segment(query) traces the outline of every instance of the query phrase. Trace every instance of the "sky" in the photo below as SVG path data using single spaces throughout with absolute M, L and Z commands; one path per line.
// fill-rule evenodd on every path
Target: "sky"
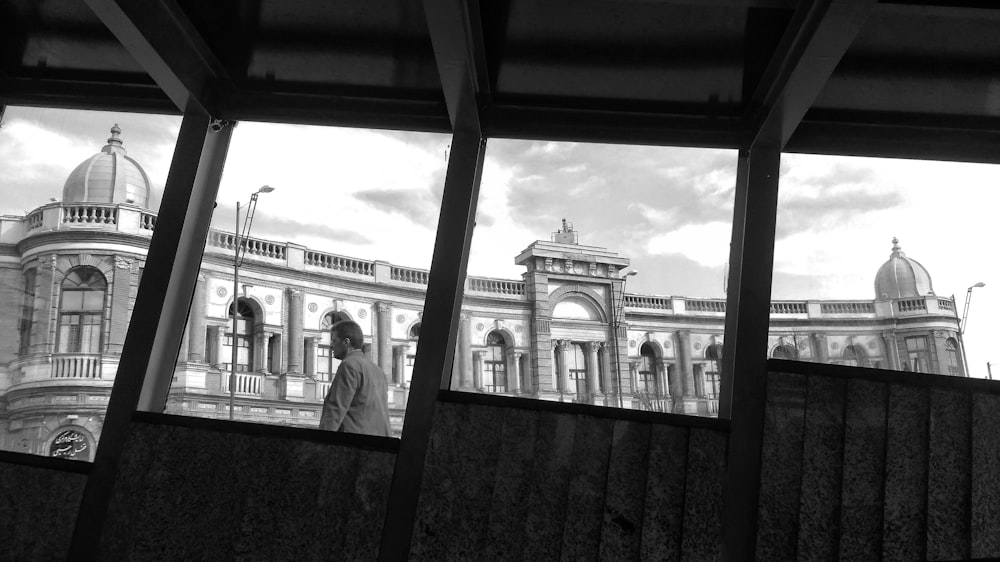
M 639 274 L 629 278 L 629 293 L 724 298 L 736 169 L 736 151 L 495 139 L 488 143 L 469 271 L 474 276 L 519 279 L 523 269 L 513 261 L 534 240 L 548 240 L 564 218 L 574 226 L 581 244 L 606 248 L 630 259 Z M 1000 268 L 989 251 L 997 245 L 996 222 L 1000 166 L 959 163 L 784 154 L 782 158 L 773 289 L 773 299 L 873 299 L 875 272 L 888 259 L 895 236 L 906 254 L 928 269 L 938 296 L 954 296 L 961 313 L 968 287 L 980 281 L 986 286 L 974 290 L 965 337 L 971 375 L 986 377 L 986 362 L 1000 362 L 994 347 L 995 319 L 1000 318 Z M 232 231 L 236 201 L 245 205 L 258 186 L 271 185 L 276 191 L 260 195 L 252 236 L 279 241 L 291 241 L 319 251 L 425 269 L 430 265 L 449 149 L 450 135 L 243 122 L 234 130 L 212 226 Z M 0 214 L 22 215 L 60 195 L 68 173 L 105 145 L 112 124 L 120 124 L 125 149 L 146 171 L 154 186 L 151 208 L 158 206 L 180 124 L 180 117 L 10 107 L 0 129 Z

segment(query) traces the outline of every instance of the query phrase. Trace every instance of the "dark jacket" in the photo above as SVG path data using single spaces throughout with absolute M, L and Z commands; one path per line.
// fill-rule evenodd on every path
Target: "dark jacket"
M 381 436 L 391 436 L 388 412 L 388 391 L 386 377 L 379 367 L 365 357 L 362 351 L 356 349 L 349 352 L 340 364 L 325 399 L 320 422 L 320 429 Z

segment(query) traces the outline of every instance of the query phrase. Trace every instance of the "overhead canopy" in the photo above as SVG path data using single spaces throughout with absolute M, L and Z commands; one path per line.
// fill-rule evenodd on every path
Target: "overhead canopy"
M 482 132 L 490 136 L 741 148 L 764 139 L 788 151 L 992 162 L 1000 161 L 1000 5 L 984 1 L 946 2 L 746 0 L 530 0 L 478 1 L 346 0 L 334 2 L 295 0 L 202 1 L 198 0 L 52 0 L 0 0 L 0 103 L 176 113 L 195 103 L 217 118 L 439 131 L 450 131 L 455 118 L 440 71 L 458 62 L 469 65 Z

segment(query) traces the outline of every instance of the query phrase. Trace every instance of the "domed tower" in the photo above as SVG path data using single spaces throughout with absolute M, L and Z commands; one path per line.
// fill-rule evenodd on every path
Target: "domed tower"
M 881 266 L 875 278 L 875 290 L 876 300 L 883 300 L 903 298 L 921 297 L 934 294 L 931 277 L 925 267 L 915 260 L 907 257 L 899 245 L 898 238 L 893 238 L 892 252 L 888 261 Z
M 146 173 L 136 161 L 128 156 L 120 136 L 121 130 L 116 123 L 111 129 L 111 136 L 101 151 L 78 165 L 69 176 L 64 186 L 62 198 L 63 203 L 81 202 L 121 204 L 125 203 L 147 208 L 150 191 L 150 182 Z

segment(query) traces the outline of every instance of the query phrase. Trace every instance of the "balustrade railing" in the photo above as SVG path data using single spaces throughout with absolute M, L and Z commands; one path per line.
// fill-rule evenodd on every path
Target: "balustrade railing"
M 236 381 L 235 394 L 242 395 L 260 396 L 262 392 L 263 375 L 252 373 L 238 373 L 236 375 Z M 231 375 L 227 372 L 223 372 L 221 376 L 223 382 L 222 386 L 225 393 L 229 393 L 229 383 Z
M 807 307 L 805 302 L 798 302 L 779 301 L 775 302 L 771 302 L 770 309 L 770 314 L 807 314 Z
M 140 229 L 145 230 L 153 231 L 156 225 L 157 215 L 149 213 L 142 213 L 140 217 Z
M 644 296 L 638 295 L 625 295 L 624 307 L 663 310 L 672 310 L 672 299 L 668 297 Z
M 60 354 L 52 356 L 51 370 L 52 378 L 74 378 L 97 379 L 102 378 L 101 369 L 101 356 L 94 354 Z
M 252 238 L 239 240 L 241 247 L 245 249 L 245 255 L 281 260 L 286 260 L 286 246 L 283 244 Z M 236 243 L 236 238 L 235 234 L 228 233 L 217 231 L 210 231 L 209 238 L 209 246 L 218 247 L 226 250 L 235 251 Z
M 391 269 L 390 278 L 395 281 L 419 284 L 425 285 L 428 284 L 429 274 L 427 271 L 401 267 L 392 266 Z
M 701 300 L 685 299 L 685 310 L 692 312 L 701 312 L 722 313 L 726 313 L 726 302 L 723 300 Z
M 316 400 L 322 402 L 325 398 L 329 390 L 332 383 L 328 381 L 317 381 L 316 386 Z
M 27 216 L 27 229 L 29 231 L 42 226 L 44 217 L 42 210 L 38 210 L 33 212 Z
M 926 302 L 922 297 L 917 299 L 902 299 L 897 301 L 898 308 L 899 312 L 911 312 L 926 311 Z
M 118 208 L 114 206 L 84 205 L 67 205 L 63 207 L 62 222 L 72 224 L 117 224 L 118 212 Z
M 822 314 L 874 314 L 875 310 L 874 303 L 870 302 L 825 302 L 820 304 L 820 309 Z
M 507 295 L 524 295 L 525 285 L 523 282 L 504 280 L 469 277 L 469 291 Z
M 362 260 L 309 250 L 304 251 L 304 261 L 305 265 L 349 273 L 367 276 L 374 276 L 374 262 Z
M 939 298 L 937 300 L 939 309 L 951 311 L 955 311 L 955 306 L 953 301 L 949 299 Z

